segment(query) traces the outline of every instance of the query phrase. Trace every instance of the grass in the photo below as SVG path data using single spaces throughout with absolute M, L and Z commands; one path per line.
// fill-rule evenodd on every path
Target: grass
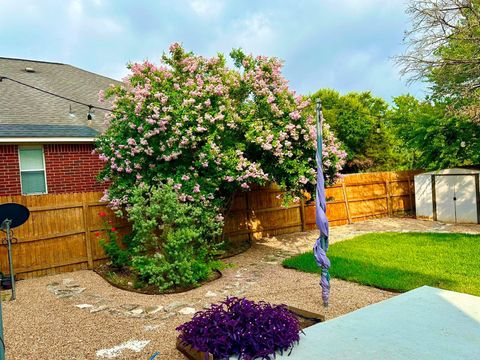
M 332 277 L 338 278 L 380 288 L 403 292 L 425 285 L 477 295 L 480 295 L 480 235 L 431 233 L 373 233 L 360 236 L 331 245 L 328 251 L 328 255 L 331 261 L 330 273 Z M 313 257 L 312 251 L 284 260 L 283 264 L 285 267 L 311 273 L 321 273 Z

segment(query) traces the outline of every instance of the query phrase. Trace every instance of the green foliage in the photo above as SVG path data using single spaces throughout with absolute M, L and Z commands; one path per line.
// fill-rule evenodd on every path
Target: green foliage
M 429 70 L 427 77 L 432 84 L 433 93 L 435 98 L 451 103 L 453 109 L 460 110 L 455 113 L 462 114 L 474 119 L 478 124 L 480 121 L 479 103 L 480 99 L 480 85 L 479 81 L 480 75 L 478 52 L 480 41 L 480 17 L 478 11 L 480 8 L 480 1 L 475 0 L 470 2 L 474 7 L 463 10 L 461 15 L 455 24 L 456 27 L 444 42 L 435 50 L 435 55 L 439 63 L 443 66 L 432 66 Z
M 412 0 L 408 6 L 407 11 L 411 18 L 411 28 L 407 31 L 404 40 L 407 46 L 405 53 L 397 58 L 404 74 L 411 74 L 411 80 L 421 80 L 429 82 L 433 97 L 436 101 L 448 104 L 448 109 L 451 114 L 461 115 L 480 124 L 480 60 L 478 54 L 480 43 L 480 0 L 474 0 L 459 1 L 455 0 L 445 0 L 441 1 L 433 0 L 416 1 Z
M 452 114 L 449 103 L 427 100 L 421 101 L 410 95 L 403 95 L 395 98 L 391 106 L 381 99 L 373 97 L 370 93 L 350 93 L 342 96 L 334 90 L 322 89 L 313 95 L 314 98 L 320 97 L 324 106 L 324 117 L 337 137 L 343 143 L 348 155 L 344 172 L 380 171 L 387 170 L 422 169 L 433 170 L 451 167 L 475 165 L 480 164 L 480 126 L 465 116 Z
M 396 132 L 396 136 L 401 139 L 408 154 L 408 161 L 411 162 L 411 167 L 432 170 L 450 167 L 480 164 L 480 126 L 471 122 L 468 118 L 458 115 L 452 115 L 447 109 L 447 105 L 438 102 L 420 101 L 409 95 L 405 95 L 394 98 L 394 105 L 389 117 L 389 125 Z
M 341 96 L 337 91 L 329 89 L 322 89 L 313 95 L 312 99 L 321 98 L 323 106 L 325 120 L 330 126 L 336 136 L 341 142 L 347 153 L 347 162 L 343 171 L 350 172 L 383 171 L 405 169 L 409 163 L 404 161 L 405 157 L 399 142 L 391 128 L 386 123 L 388 116 L 389 106 L 383 99 L 372 96 L 370 92 L 352 92 Z
M 371 233 L 333 244 L 329 249 L 328 255 L 331 261 L 330 273 L 334 277 L 391 290 L 406 291 L 425 285 L 433 286 L 455 291 L 464 292 L 480 296 L 480 236 L 467 234 L 419 233 Z M 312 252 L 308 252 L 285 260 L 284 266 L 306 272 L 319 273 L 321 269 L 316 265 Z
M 139 274 L 141 279 L 150 284 L 158 286 L 161 291 L 173 287 L 185 287 L 194 285 L 208 278 L 213 270 L 219 266 L 212 256 L 219 244 L 209 240 L 219 236 L 222 230 L 218 222 L 214 220 L 215 213 L 202 210 L 190 204 L 181 203 L 171 186 L 165 185 L 149 189 L 143 188 L 135 189 L 132 195 L 132 205 L 127 211 L 129 220 L 132 224 L 134 236 L 132 240 L 136 245 L 132 257 L 132 268 Z
M 117 268 L 121 268 L 129 265 L 130 261 L 130 255 L 128 251 L 124 249 L 120 248 L 120 247 L 115 239 L 110 238 L 108 241 L 101 239 L 100 244 L 104 250 L 106 255 L 109 259 L 113 267 Z
M 127 243 L 130 236 L 131 235 L 127 235 L 121 240 L 116 228 L 111 226 L 105 219 L 106 214 L 102 211 L 99 215 L 102 217 L 104 225 L 104 229 L 107 239 L 103 238 L 100 238 L 99 242 L 103 249 L 106 255 L 109 259 L 113 267 L 120 269 L 130 265 L 130 254 L 128 250 L 123 248 L 119 246 L 120 241 L 124 242 L 126 239 Z M 99 232 L 97 236 L 100 236 Z

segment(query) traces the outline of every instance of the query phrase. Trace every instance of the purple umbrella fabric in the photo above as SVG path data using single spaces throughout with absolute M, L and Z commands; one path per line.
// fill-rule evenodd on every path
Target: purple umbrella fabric
M 317 166 L 317 173 L 316 196 L 315 200 L 316 204 L 316 223 L 320 233 L 319 239 L 317 239 L 313 248 L 313 252 L 317 265 L 322 268 L 320 284 L 322 288 L 322 298 L 324 306 L 328 306 L 330 290 L 330 276 L 328 271 L 330 267 L 330 261 L 326 254 L 329 244 L 328 240 L 329 234 L 329 226 L 326 211 L 325 182 L 322 167 L 322 129 L 323 119 L 321 103 L 318 99 L 316 109 L 317 144 L 316 158 Z

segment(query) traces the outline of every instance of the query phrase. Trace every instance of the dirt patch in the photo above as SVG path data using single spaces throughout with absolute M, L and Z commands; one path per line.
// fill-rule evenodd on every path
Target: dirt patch
M 95 268 L 94 271 L 98 274 L 110 284 L 113 286 L 123 290 L 144 294 L 150 295 L 173 294 L 186 292 L 197 288 L 222 277 L 222 273 L 218 270 L 214 270 L 208 279 L 194 286 L 184 287 L 175 287 L 171 289 L 160 291 L 157 286 L 147 284 L 139 280 L 135 273 L 127 268 L 120 269 L 114 268 L 107 264 L 103 264 Z

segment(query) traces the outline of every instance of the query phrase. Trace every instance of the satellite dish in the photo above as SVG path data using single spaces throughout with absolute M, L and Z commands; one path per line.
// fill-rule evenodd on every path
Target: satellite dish
M 10 221 L 9 228 L 15 228 L 21 225 L 27 221 L 29 217 L 30 213 L 28 209 L 24 206 L 19 204 L 13 203 L 8 203 L 0 205 L 0 228 L 4 230 L 6 229 L 5 224 L 4 225 L 5 220 L 9 219 Z
M 8 203 L 0 205 L 0 229 L 6 233 L 6 241 L 8 248 L 8 256 L 10 275 L 10 281 L 12 293 L 11 300 L 15 300 L 15 288 L 14 273 L 12 255 L 12 233 L 11 229 L 19 226 L 26 222 L 29 217 L 30 211 L 24 206 L 19 204 L 13 203 Z
M 16 228 L 24 223 L 28 220 L 30 213 L 26 207 L 22 205 L 14 203 L 8 203 L 0 205 L 0 229 L 6 233 L 6 238 L 8 249 L 8 257 L 10 272 L 10 280 L 12 292 L 11 300 L 15 300 L 15 285 L 13 268 L 11 247 L 12 243 L 12 228 Z M 1 296 L 0 299 L 0 338 L 1 342 L 0 347 L 0 360 L 5 360 L 5 345 L 3 331 L 3 322 L 2 313 Z

